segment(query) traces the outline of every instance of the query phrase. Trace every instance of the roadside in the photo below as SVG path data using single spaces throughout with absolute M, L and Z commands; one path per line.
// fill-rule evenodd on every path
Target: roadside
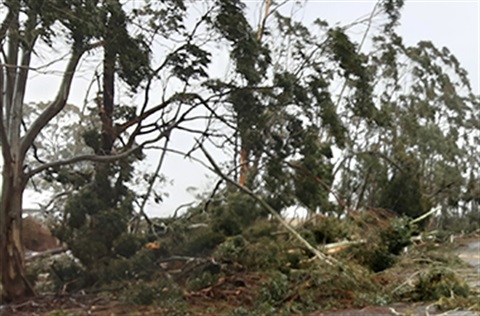
M 392 304 L 388 306 L 370 306 L 360 309 L 356 309 L 333 311 L 312 313 L 308 316 L 429 316 L 433 315 L 452 316 L 479 316 L 480 312 L 467 310 L 458 310 L 454 309 L 449 311 L 442 311 L 437 308 L 434 303 L 425 303 L 402 303 Z M 480 299 L 480 237 L 477 235 L 473 237 L 464 238 L 455 240 L 453 246 L 447 245 L 446 248 L 453 247 L 453 253 L 469 265 L 462 268 L 457 268 L 455 272 L 467 283 L 471 291 Z

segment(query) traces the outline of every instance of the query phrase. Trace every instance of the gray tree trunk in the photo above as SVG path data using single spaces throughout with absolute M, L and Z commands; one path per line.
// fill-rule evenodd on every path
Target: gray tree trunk
M 21 167 L 18 163 L 12 162 L 4 162 L 3 171 L 2 197 L 0 207 L 0 264 L 3 289 L 3 295 L 2 300 L 6 302 L 18 301 L 34 295 L 33 289 L 27 280 L 25 274 L 25 260 L 22 239 L 22 204 L 23 192 L 25 188 L 26 180 Z

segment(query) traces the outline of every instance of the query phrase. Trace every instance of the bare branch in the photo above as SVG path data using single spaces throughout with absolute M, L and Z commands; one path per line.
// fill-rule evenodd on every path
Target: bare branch
M 266 4 L 265 13 L 260 25 L 259 30 L 258 28 L 257 39 L 260 43 L 264 32 L 265 25 L 268 18 L 270 9 L 272 2 L 272 0 L 266 0 Z
M 26 174 L 27 177 L 31 177 L 41 172 L 50 168 L 58 167 L 72 164 L 83 161 L 104 162 L 109 162 L 124 158 L 128 156 L 137 150 L 139 150 L 150 144 L 154 143 L 161 139 L 161 138 L 168 137 L 173 129 L 175 127 L 182 121 L 180 120 L 171 124 L 154 139 L 148 140 L 139 145 L 135 146 L 133 144 L 124 148 L 124 151 L 117 154 L 109 155 L 98 155 L 92 154 L 82 155 L 63 160 L 56 161 L 45 164 L 31 170 Z
M 120 135 L 123 132 L 130 127 L 141 122 L 150 116 L 160 111 L 161 110 L 166 108 L 170 103 L 174 102 L 177 97 L 178 96 L 173 96 L 173 97 L 150 109 L 142 114 L 127 122 L 119 125 L 116 125 L 115 131 L 117 135 L 116 136 Z
M 80 59 L 84 52 L 74 49 L 71 56 L 65 71 L 63 79 L 56 97 L 54 101 L 42 112 L 32 124 L 24 136 L 22 137 L 20 145 L 20 153 L 23 158 L 39 133 L 50 121 L 54 117 L 63 109 L 67 101 L 75 71 Z
M 56 161 L 47 163 L 29 171 L 27 174 L 27 177 L 31 177 L 47 169 L 72 164 L 83 161 L 102 162 L 109 162 L 124 158 L 130 155 L 136 150 L 140 149 L 142 146 L 135 146 L 119 154 L 113 155 L 98 155 L 92 154 L 82 155 L 63 160 Z
M 140 206 L 139 213 L 145 217 L 146 219 L 146 214 L 144 210 L 145 207 L 149 197 L 153 189 L 154 184 L 157 178 L 163 164 L 166 154 L 169 141 L 169 138 L 167 137 L 164 144 L 162 153 L 159 160 L 158 164 L 152 179 L 148 186 L 147 191 L 143 200 Z

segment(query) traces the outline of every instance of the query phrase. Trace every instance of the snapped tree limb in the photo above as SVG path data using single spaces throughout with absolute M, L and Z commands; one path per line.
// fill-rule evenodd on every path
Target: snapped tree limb
M 215 172 L 222 178 L 229 183 L 233 185 L 242 191 L 250 196 L 266 209 L 267 211 L 299 241 L 310 251 L 319 259 L 329 265 L 333 265 L 338 263 L 337 260 L 322 253 L 301 236 L 297 231 L 280 216 L 278 212 L 274 209 L 260 197 L 253 192 L 249 189 L 226 176 L 221 170 L 209 153 L 205 149 L 200 143 L 199 147 L 206 157 L 212 166 Z

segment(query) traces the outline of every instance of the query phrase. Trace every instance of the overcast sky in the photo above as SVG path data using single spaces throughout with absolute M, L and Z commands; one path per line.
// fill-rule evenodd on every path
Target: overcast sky
M 480 93 L 480 0 L 476 1 L 407 1 L 403 10 L 398 32 L 404 39 L 404 43 L 411 46 L 422 40 L 432 41 L 437 47 L 447 46 L 468 72 L 476 95 Z M 167 156 L 163 170 L 169 180 L 174 180 L 173 185 L 167 185 L 164 189 L 169 195 L 162 204 L 149 206 L 148 211 L 151 215 L 158 216 L 170 215 L 178 205 L 193 201 L 195 193 L 206 191 L 214 183 L 215 177 L 207 172 L 204 167 L 177 156 Z M 349 23 L 370 13 L 376 1 L 337 1 L 308 1 L 306 7 L 295 11 L 296 17 L 302 19 L 307 25 L 312 21 L 318 18 L 326 20 L 333 26 L 337 21 L 341 24 Z M 27 101 L 44 101 L 51 100 L 55 92 L 56 80 L 48 81 L 39 79 L 31 81 L 30 93 L 27 94 Z M 69 102 L 75 104 L 82 104 L 86 85 L 90 78 L 79 78 L 84 83 L 73 90 Z M 187 148 L 190 144 L 190 140 L 183 135 L 178 134 L 177 139 L 173 138 L 174 147 L 183 147 Z M 26 196 L 24 208 L 34 206 L 39 197 L 31 194 Z M 150 169 L 155 167 L 158 154 L 151 154 L 145 165 Z M 248 1 L 248 5 L 252 12 L 258 12 L 260 1 Z M 196 192 L 187 188 L 197 188 Z

